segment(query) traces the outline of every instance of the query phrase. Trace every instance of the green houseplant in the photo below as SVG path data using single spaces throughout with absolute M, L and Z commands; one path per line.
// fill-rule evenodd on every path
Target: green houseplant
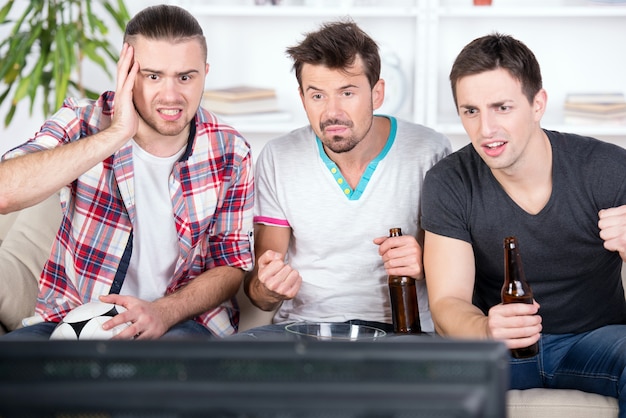
M 0 9 L 0 25 L 12 25 L 10 35 L 0 42 L 0 104 L 10 99 L 10 109 L 4 117 L 4 125 L 8 126 L 12 120 L 18 104 L 29 98 L 31 115 L 35 104 L 41 102 L 46 116 L 61 106 L 66 96 L 71 95 L 94 98 L 99 94 L 84 87 L 82 61 L 90 60 L 112 77 L 109 64 L 118 60 L 117 47 L 112 45 L 108 37 L 110 24 L 101 18 L 108 15 L 122 31 L 130 17 L 123 0 L 6 0 Z

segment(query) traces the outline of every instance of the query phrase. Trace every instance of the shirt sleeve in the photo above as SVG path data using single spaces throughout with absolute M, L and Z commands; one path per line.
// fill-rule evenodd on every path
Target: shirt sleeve
M 10 150 L 2 156 L 2 160 L 8 159 L 27 154 L 54 148 L 61 145 L 78 140 L 83 137 L 92 135 L 109 125 L 112 111 L 114 93 L 107 91 L 101 95 L 97 102 L 87 99 L 66 98 L 61 108 L 49 118 L 45 122 L 34 136 L 26 142 Z
M 228 266 L 240 268 L 246 271 L 251 270 L 253 265 L 253 251 L 252 247 L 253 235 L 252 223 L 254 200 L 254 184 L 251 152 L 248 143 L 239 136 L 234 136 L 234 145 L 233 154 L 228 159 L 230 166 L 227 170 L 229 174 L 224 175 L 224 184 L 221 201 L 215 213 L 215 228 L 209 239 L 209 250 L 207 256 L 211 258 L 209 264 L 213 266 Z
M 254 223 L 258 223 L 271 226 L 288 227 L 290 226 L 286 216 L 280 204 L 278 195 L 282 189 L 280 189 L 276 179 L 277 168 L 275 165 L 275 161 L 272 144 L 267 144 L 260 153 L 259 158 L 256 164 L 256 181 L 257 189 L 254 213 Z
M 425 230 L 440 235 L 465 241 L 471 243 L 471 239 L 467 209 L 469 200 L 467 179 L 463 178 L 451 165 L 452 161 L 448 158 L 437 164 L 426 174 L 423 185 L 421 226 Z

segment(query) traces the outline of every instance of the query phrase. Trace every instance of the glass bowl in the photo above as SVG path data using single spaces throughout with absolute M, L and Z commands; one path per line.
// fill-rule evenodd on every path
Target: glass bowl
M 285 326 L 286 331 L 304 339 L 321 340 L 338 340 L 349 341 L 372 340 L 386 336 L 386 331 L 374 327 L 362 325 L 356 325 L 344 323 L 323 323 L 297 322 Z

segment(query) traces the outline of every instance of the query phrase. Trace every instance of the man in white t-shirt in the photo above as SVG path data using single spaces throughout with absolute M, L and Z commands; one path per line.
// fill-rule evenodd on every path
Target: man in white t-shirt
M 421 183 L 427 170 L 451 151 L 447 138 L 429 128 L 372 112 L 383 104 L 385 83 L 380 77 L 380 59 L 377 44 L 354 23 L 349 21 L 326 23 L 319 31 L 308 34 L 300 44 L 286 50 L 292 59 L 301 97 L 310 125 L 269 142 L 262 150 L 256 165 L 255 236 L 256 265 L 245 281 L 245 292 L 256 306 L 266 311 L 276 310 L 274 325 L 263 329 L 280 332 L 285 324 L 299 321 L 364 323 L 390 330 L 392 321 L 387 282 L 387 274 L 410 276 L 417 281 L 422 331 L 433 332 L 422 268 L 421 230 L 419 224 Z M 386 238 L 391 227 L 402 227 L 403 237 Z M 247 335 L 257 335 L 261 329 L 253 329 Z

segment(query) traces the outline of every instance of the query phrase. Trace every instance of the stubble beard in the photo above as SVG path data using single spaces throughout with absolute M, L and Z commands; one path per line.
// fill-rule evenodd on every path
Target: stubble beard
M 326 146 L 334 153 L 342 153 L 349 152 L 357 146 L 360 141 L 353 136 L 345 137 L 335 136 L 331 138 L 324 141 Z
M 329 137 L 324 136 L 322 141 L 324 145 L 334 153 L 343 153 L 348 152 L 355 148 L 360 141 L 353 134 L 347 137 L 336 135 L 329 138 Z M 322 133 L 327 126 L 336 125 L 345 126 L 352 129 L 354 125 L 351 121 L 329 120 L 320 123 L 320 130 Z
M 159 120 L 155 117 L 151 117 L 150 115 L 146 116 L 135 106 L 137 113 L 143 122 L 153 130 L 159 134 L 165 136 L 177 136 L 183 132 L 187 128 L 191 122 L 193 116 L 188 120 L 181 122 L 181 119 L 174 122 L 170 122 Z M 181 108 L 185 108 L 184 104 Z

